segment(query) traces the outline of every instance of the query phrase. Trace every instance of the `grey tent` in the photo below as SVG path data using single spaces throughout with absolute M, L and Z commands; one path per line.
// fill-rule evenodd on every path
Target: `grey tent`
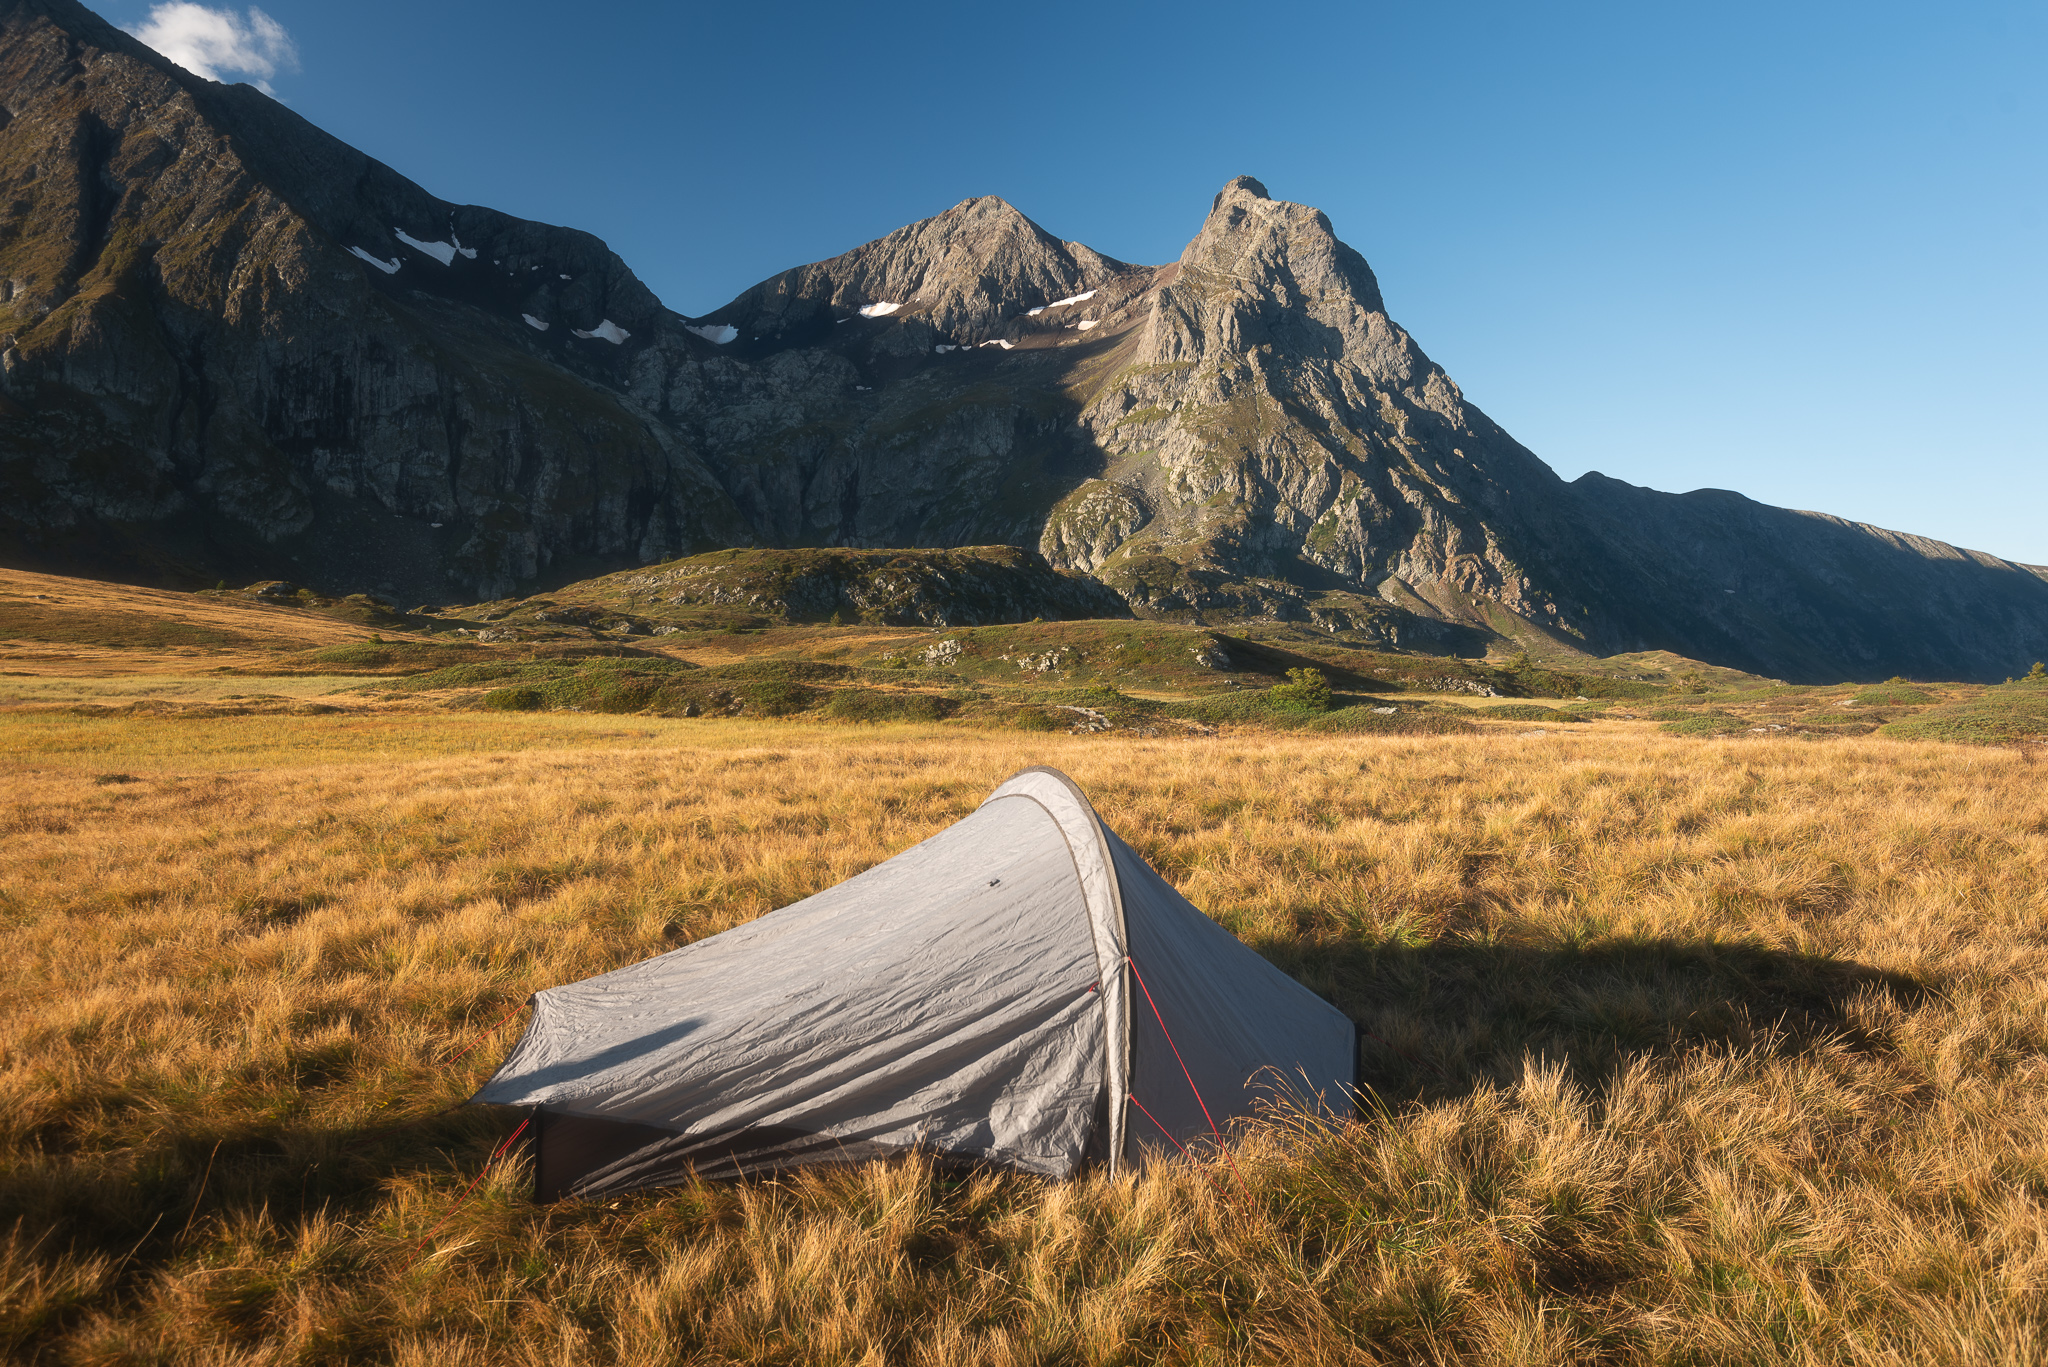
M 537 1108 L 536 1193 L 543 1199 L 607 1194 L 700 1175 L 734 1175 L 917 1150 L 1051 1176 L 1066 1176 L 1093 1159 L 1113 1169 L 1219 1135 L 1281 1092 L 1337 1115 L 1349 1114 L 1357 1038 L 1351 1021 L 1202 915 L 1101 822 L 1077 787 L 1054 769 L 1020 772 L 962 821 L 843 884 L 705 940 L 604 975 L 536 993 L 528 1029 L 475 1102 Z

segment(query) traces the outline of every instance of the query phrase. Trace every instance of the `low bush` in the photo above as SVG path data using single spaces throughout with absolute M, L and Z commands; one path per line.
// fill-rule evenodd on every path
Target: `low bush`
M 831 693 L 824 707 L 825 714 L 838 720 L 872 723 L 911 721 L 926 722 L 943 720 L 957 709 L 957 703 L 953 700 L 931 694 L 890 692 L 858 688 L 844 688 Z
M 786 716 L 807 710 L 820 699 L 820 691 L 802 684 L 777 680 L 743 683 L 731 690 L 740 705 L 738 709 L 744 715 L 775 717 Z
M 796 683 L 837 682 L 853 676 L 855 671 L 848 666 L 809 660 L 759 660 L 741 662 L 714 667 L 705 671 L 707 677 L 740 682 Z
M 1504 720 L 1571 723 L 1585 721 L 1586 717 L 1576 713 L 1529 703 L 1516 703 L 1487 707 L 1479 714 L 1486 718 Z
M 291 654 L 263 667 L 289 671 L 318 669 L 323 672 L 403 673 L 432 671 L 460 664 L 487 661 L 495 656 L 489 647 L 460 642 L 372 640 L 347 643 Z
M 1976 698 L 1930 708 L 1910 717 L 1892 721 L 1881 728 L 1883 735 L 1904 739 L 1931 740 L 1970 744 L 2017 744 L 2048 740 L 2048 678 L 2031 677 L 1988 689 Z
M 547 698 L 543 691 L 534 687 L 519 686 L 492 690 L 481 698 L 481 705 L 488 710 L 522 712 L 540 710 L 546 706 Z
M 1451 712 L 1427 711 L 1405 707 L 1390 712 L 1371 706 L 1348 706 L 1308 718 L 1298 724 L 1300 729 L 1314 733 L 1412 735 L 1448 735 L 1474 732 L 1479 729 L 1468 720 Z
M 1853 700 L 1856 704 L 1868 706 L 1874 705 L 1887 706 L 1931 704 L 1937 701 L 1934 697 L 1904 679 L 1895 677 L 1882 684 L 1865 690 L 1854 695 Z
M 1286 670 L 1289 683 L 1266 690 L 1270 699 L 1279 705 L 1300 707 L 1312 711 L 1327 711 L 1331 704 L 1331 690 L 1328 680 L 1321 670 L 1311 667 L 1297 667 Z
M 1668 734 L 1686 736 L 1719 736 L 1745 732 L 1750 729 L 1751 722 L 1723 713 L 1701 713 L 1663 722 L 1659 729 Z
M 1164 709 L 1168 715 L 1211 724 L 1230 722 L 1254 723 L 1289 728 L 1301 726 L 1318 714 L 1292 698 L 1278 695 L 1281 688 L 1249 689 L 1168 705 Z

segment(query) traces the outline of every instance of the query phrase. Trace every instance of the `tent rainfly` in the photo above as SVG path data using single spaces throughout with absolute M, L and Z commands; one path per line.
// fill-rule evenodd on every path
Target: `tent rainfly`
M 1056 770 L 1034 767 L 1005 782 L 968 818 L 843 884 L 710 938 L 610 973 L 536 993 L 528 1029 L 474 1102 L 536 1108 L 535 1179 L 539 1199 L 599 1196 L 701 1176 L 731 1176 L 912 1150 L 1062 1178 L 1092 1160 L 1116 1169 L 1224 1135 L 1265 1100 L 1285 1096 L 1340 1117 L 1350 1112 L 1357 1046 L 1353 1022 L 1197 911 L 1099 820 L 1079 788 Z

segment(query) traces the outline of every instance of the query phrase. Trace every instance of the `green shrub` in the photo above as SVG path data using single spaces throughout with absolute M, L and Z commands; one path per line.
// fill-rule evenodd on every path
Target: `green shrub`
M 1406 735 L 1439 735 L 1469 733 L 1478 729 L 1461 716 L 1446 712 L 1429 712 L 1403 707 L 1390 714 L 1368 705 L 1338 708 L 1296 723 L 1301 729 L 1318 733 Z
M 1891 722 L 1882 727 L 1882 734 L 1891 737 L 1977 744 L 2008 744 L 2048 740 L 2048 689 L 2029 678 L 1989 689 L 1974 699 L 1930 708 L 1916 715 Z
M 1516 703 L 1487 707 L 1480 713 L 1484 717 L 1503 720 L 1571 723 L 1586 720 L 1583 716 L 1553 708 L 1527 703 Z
M 939 721 L 952 714 L 957 704 L 947 698 L 921 693 L 897 693 L 855 688 L 833 691 L 825 706 L 825 712 L 834 719 L 871 723 L 906 721 Z
M 772 680 L 743 684 L 733 690 L 743 704 L 743 711 L 753 715 L 775 717 L 790 715 L 807 709 L 817 700 L 818 691 L 802 684 Z
M 1665 691 L 1661 686 L 1642 681 L 1550 670 L 1536 670 L 1516 680 L 1531 694 L 1560 698 L 1615 699 L 1643 699 L 1661 696 Z
M 1331 702 L 1331 690 L 1327 679 L 1321 670 L 1313 667 L 1297 667 L 1287 669 L 1288 684 L 1276 686 L 1266 691 L 1272 701 L 1296 706 L 1317 712 L 1329 710 Z
M 485 694 L 481 700 L 482 706 L 491 710 L 520 712 L 540 710 L 547 704 L 547 698 L 540 689 L 529 687 L 509 687 L 494 690 Z
M 1936 699 L 1902 678 L 1894 677 L 1884 683 L 1854 695 L 1853 701 L 1860 705 L 1913 705 L 1934 703 Z
M 760 660 L 739 662 L 707 669 L 703 672 L 707 679 L 792 683 L 843 681 L 855 672 L 846 666 L 807 660 Z
M 558 664 L 479 663 L 453 666 L 397 681 L 383 686 L 394 692 L 438 691 L 468 688 L 509 681 L 542 684 L 574 673 L 573 666 Z
M 1716 736 L 1733 734 L 1748 731 L 1750 724 L 1742 719 L 1723 713 L 1705 713 L 1664 722 L 1659 729 L 1668 734 L 1690 736 Z

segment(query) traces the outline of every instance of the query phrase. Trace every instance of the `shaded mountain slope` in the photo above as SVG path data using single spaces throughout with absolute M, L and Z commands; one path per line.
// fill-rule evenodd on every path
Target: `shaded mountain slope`
M 0 81 L 8 117 L 0 130 L 0 193 L 10 207 L 0 231 L 0 356 L 7 409 L 0 435 L 1 530 L 28 555 L 48 562 L 252 573 L 289 571 L 372 584 L 448 578 L 511 585 L 564 558 L 602 564 L 680 545 L 725 543 L 748 534 L 716 482 L 679 439 L 618 392 L 628 343 L 606 340 L 655 327 L 660 304 L 594 237 L 441 202 L 250 89 L 196 79 L 66 0 L 10 0 L 0 6 Z
M 1903 676 L 1926 679 L 1958 676 L 1989 683 L 2026 670 L 2030 661 L 2048 656 L 2048 586 L 2037 569 L 1986 554 L 1823 514 L 1775 508 L 1720 489 L 1670 495 L 1590 473 L 1569 486 L 1578 526 L 1602 554 L 1601 592 L 1618 635 L 1641 642 L 1683 640 L 1690 654 L 1781 677 L 1809 680 Z
M 271 575 L 428 601 L 495 596 L 722 547 L 1035 547 L 1054 568 L 1091 573 L 1147 616 L 1298 621 L 1361 644 L 1468 651 L 1506 640 L 1602 654 L 1656 648 L 1791 679 L 1863 676 L 2003 677 L 2048 652 L 2048 582 L 2027 566 L 1710 490 L 1675 497 L 1591 476 L 1569 485 L 1474 406 L 1387 314 L 1373 271 L 1314 208 L 1274 200 L 1249 177 L 1227 185 L 1178 262 L 1136 267 L 1049 234 L 1000 199 L 979 197 L 826 261 L 780 273 L 703 319 L 673 314 L 595 237 L 438 199 L 246 86 L 227 87 L 189 75 L 68 0 L 0 0 L 0 555 L 20 564 L 186 582 Z

